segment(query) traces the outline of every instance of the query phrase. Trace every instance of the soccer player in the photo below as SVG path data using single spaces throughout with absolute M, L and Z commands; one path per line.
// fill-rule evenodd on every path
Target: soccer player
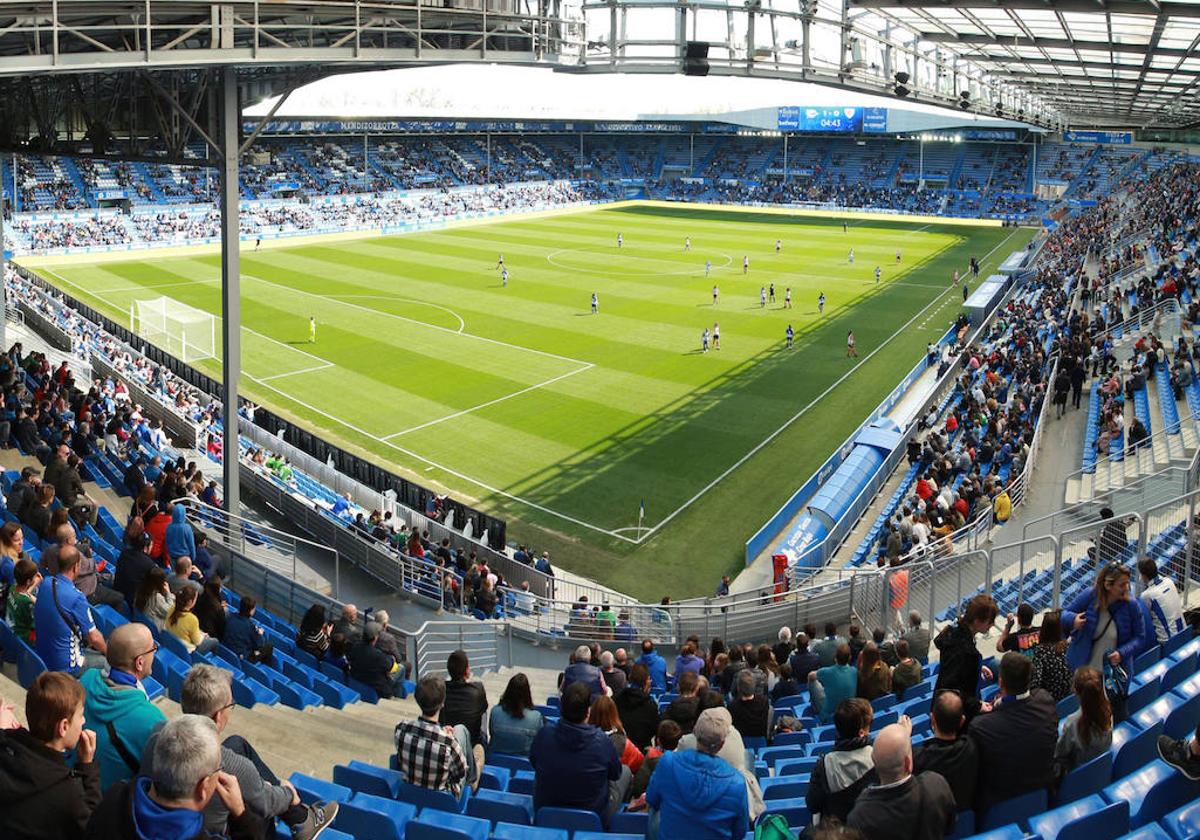
M 749 260 L 748 255 L 745 255 L 743 259 L 743 273 L 746 274 L 748 273 L 749 264 Z
M 591 293 L 591 314 L 598 314 L 598 296 L 596 292 Z
M 623 237 L 621 233 L 618 233 L 617 238 L 617 247 L 620 249 L 623 245 Z
M 793 347 L 794 335 L 794 331 L 792 325 L 789 323 L 786 329 L 786 346 L 789 350 Z
M 901 252 L 899 248 L 896 253 L 896 263 L 900 265 L 901 259 Z
M 706 260 L 705 267 L 705 276 L 706 278 L 711 274 L 712 264 L 711 259 Z
M 766 291 L 765 287 L 760 287 L 760 308 L 766 307 Z
M 854 248 L 850 248 L 848 256 L 848 262 L 853 265 L 854 262 Z
M 310 327 L 310 343 L 316 343 L 316 333 L 317 327 L 315 319 L 315 316 L 310 316 L 309 329 Z
M 715 283 L 712 288 L 712 298 L 713 306 L 717 305 L 719 301 L 719 291 L 718 287 Z
M 847 341 L 847 357 L 852 357 L 857 358 L 858 356 L 855 346 L 855 337 L 852 330 L 848 332 Z
M 701 339 L 702 345 L 702 353 L 707 353 L 709 348 L 709 332 L 706 326 L 702 331 Z
M 261 237 L 257 237 L 256 240 L 254 250 L 258 251 L 261 245 Z
M 775 291 L 774 283 L 772 281 L 769 286 L 768 297 L 770 303 L 775 303 L 776 298 Z
M 785 294 L 784 308 L 788 309 L 792 308 L 792 295 L 790 287 L 786 287 Z
M 819 314 L 823 314 L 823 311 L 826 300 L 826 298 L 823 292 L 820 292 L 818 299 L 818 310 Z
M 964 305 L 967 301 L 969 292 L 969 287 L 967 283 L 963 283 L 963 299 Z
M 498 259 L 497 268 L 502 269 L 504 268 L 504 259 L 502 253 L 498 255 Z
M 843 221 L 843 234 L 848 233 L 848 222 L 844 220 Z
M 960 281 L 960 274 L 958 269 L 955 269 L 953 276 L 953 281 L 954 285 L 958 285 Z
M 509 274 L 506 268 L 503 268 L 501 272 L 502 286 L 506 288 L 508 280 Z
M 877 265 L 875 272 L 875 281 L 877 285 L 880 282 L 881 274 L 881 267 Z
M 690 237 L 685 237 L 684 248 L 684 252 L 690 251 L 691 244 L 690 241 Z
M 781 240 L 777 238 L 775 242 L 775 252 L 778 256 L 780 254 L 782 245 Z
M 720 340 L 720 332 L 719 323 L 715 323 L 712 332 L 712 340 L 713 348 L 718 351 L 721 349 Z

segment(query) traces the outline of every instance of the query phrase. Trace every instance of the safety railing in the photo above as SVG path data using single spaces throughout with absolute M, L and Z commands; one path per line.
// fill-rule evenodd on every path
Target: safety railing
M 414 679 L 428 675 L 447 675 L 446 663 L 450 654 L 461 649 L 467 653 L 472 673 L 477 676 L 495 671 L 511 661 L 511 633 L 502 625 L 459 620 L 455 621 L 428 621 L 416 630 L 407 632 L 409 662 L 415 663 Z M 503 639 L 507 648 L 502 647 Z

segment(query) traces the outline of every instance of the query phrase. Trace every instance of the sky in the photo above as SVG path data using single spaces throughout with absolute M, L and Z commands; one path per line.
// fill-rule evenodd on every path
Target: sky
M 307 116 L 381 118 L 424 117 L 522 119 L 581 119 L 628 120 L 670 115 L 709 114 L 785 105 L 880 106 L 969 118 L 966 114 L 923 104 L 794 81 L 729 77 L 691 77 L 675 74 L 650 75 L 557 73 L 547 68 L 471 64 L 433 66 L 340 75 L 326 78 L 296 90 L 275 116 L 282 118 Z M 273 99 L 245 109 L 246 116 L 265 116 Z

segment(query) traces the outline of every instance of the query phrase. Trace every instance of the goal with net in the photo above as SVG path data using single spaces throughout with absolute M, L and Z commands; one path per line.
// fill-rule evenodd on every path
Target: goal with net
M 160 297 L 152 300 L 135 300 L 131 306 L 130 322 L 132 331 L 148 340 L 187 363 L 216 357 L 216 317 L 212 314 L 167 297 Z

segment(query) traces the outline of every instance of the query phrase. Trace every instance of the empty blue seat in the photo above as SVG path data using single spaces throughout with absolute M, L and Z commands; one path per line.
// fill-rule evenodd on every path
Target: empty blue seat
M 570 808 L 544 807 L 537 810 L 534 825 L 545 827 L 565 829 L 572 832 L 581 831 L 588 831 L 603 832 L 603 826 L 599 816 L 595 812 Z
M 1023 822 L 1032 816 L 1047 810 L 1048 798 L 1046 790 L 1035 790 L 999 802 L 991 806 L 979 822 L 980 831 L 988 831 L 1005 826 L 1009 822 L 1016 821 Z
M 1157 723 L 1148 729 L 1139 731 L 1132 723 L 1125 721 L 1114 728 L 1113 732 L 1111 752 L 1114 758 L 1113 767 L 1113 779 L 1121 779 L 1153 760 L 1157 755 L 1156 738 L 1163 733 L 1161 723 Z
M 535 780 L 533 771 L 515 771 L 508 781 L 507 792 L 524 794 L 532 796 L 534 792 Z
M 1113 756 L 1111 751 L 1107 751 L 1099 756 L 1075 768 L 1066 775 L 1059 787 L 1056 797 L 1056 803 L 1061 806 L 1098 793 L 1112 781 Z
M 1161 818 L 1159 822 L 1171 836 L 1179 840 L 1200 837 L 1200 800 L 1185 805 Z
M 599 832 L 589 832 L 575 832 L 573 836 L 572 840 L 643 840 L 645 834 L 623 834 Z
M 1171 835 L 1156 823 L 1151 823 L 1141 828 L 1133 831 L 1123 836 L 1120 840 L 1171 840 Z
M 965 810 L 957 813 L 954 830 L 951 834 L 946 835 L 945 840 L 962 840 L 974 834 L 976 825 L 974 811 L 970 810 Z
M 354 792 L 345 786 L 308 776 L 294 771 L 289 780 L 299 795 L 302 802 L 309 804 L 321 801 L 349 802 Z
M 1124 801 L 1110 804 L 1098 795 L 1091 795 L 1042 814 L 1031 817 L 1028 824 L 1032 832 L 1041 836 L 1042 840 L 1115 840 L 1129 831 L 1129 803 Z
M 790 759 L 786 761 L 780 761 L 775 768 L 775 772 L 776 776 L 803 774 L 811 774 L 816 765 L 820 761 L 819 757 L 806 757 L 797 759 Z
M 807 756 L 807 748 L 798 746 L 785 746 L 781 747 L 771 747 L 761 750 L 758 755 L 758 758 L 765 761 L 770 768 L 774 769 L 777 762 L 787 759 L 799 759 Z
M 1192 782 L 1164 761 L 1156 760 L 1105 788 L 1102 794 L 1109 803 L 1125 801 L 1131 805 L 1130 822 L 1132 828 L 1139 828 L 1156 820 L 1200 795 L 1200 782 Z
M 487 820 L 479 819 L 461 814 L 425 809 L 417 819 L 407 823 L 406 840 L 487 840 L 492 826 Z
M 1142 683 L 1133 685 L 1126 700 L 1126 710 L 1128 715 L 1132 715 L 1142 710 L 1149 704 L 1158 698 L 1160 693 L 1161 678 L 1153 677 Z
M 649 816 L 647 812 L 621 812 L 616 814 L 611 818 L 609 828 L 610 832 L 621 834 L 634 834 L 640 837 L 645 837 L 649 822 Z
M 404 782 L 397 791 L 396 798 L 420 808 L 423 812 L 427 809 L 456 813 L 462 813 L 464 803 L 447 791 L 437 791 Z
M 1024 830 L 1014 822 L 993 830 L 973 835 L 966 840 L 1023 840 L 1026 835 Z
M 533 771 L 533 767 L 526 756 L 511 755 L 500 753 L 488 753 L 486 759 L 486 765 L 493 767 L 501 767 L 516 771 L 524 770 L 529 771 Z
M 468 799 L 466 813 L 471 816 L 488 820 L 492 823 L 502 822 L 529 826 L 533 820 L 533 800 L 531 796 L 488 789 L 480 789 L 476 794 Z
M 760 780 L 760 787 L 764 800 L 786 799 L 804 797 L 809 787 L 808 777 L 782 776 Z M 804 781 L 798 781 L 801 777 Z
M 373 840 L 404 840 L 406 825 L 418 815 L 415 806 L 388 798 L 359 793 L 349 802 L 341 802 L 333 827 L 357 838 L 369 837 Z
M 487 766 L 485 765 L 480 772 L 480 788 L 501 791 L 507 790 L 512 771 L 506 768 Z
M 804 797 L 797 798 L 773 800 L 769 802 L 764 802 L 766 809 L 759 819 L 771 814 L 778 814 L 784 816 L 791 828 L 799 829 L 811 824 L 811 816 Z
M 492 834 L 493 840 L 570 840 L 570 833 L 564 829 L 544 827 L 536 827 L 502 823 L 495 826 Z
M 399 789 L 405 782 L 403 774 L 396 771 L 377 767 L 358 761 L 351 761 L 348 766 L 335 765 L 333 769 L 333 781 L 357 792 L 396 800 Z

